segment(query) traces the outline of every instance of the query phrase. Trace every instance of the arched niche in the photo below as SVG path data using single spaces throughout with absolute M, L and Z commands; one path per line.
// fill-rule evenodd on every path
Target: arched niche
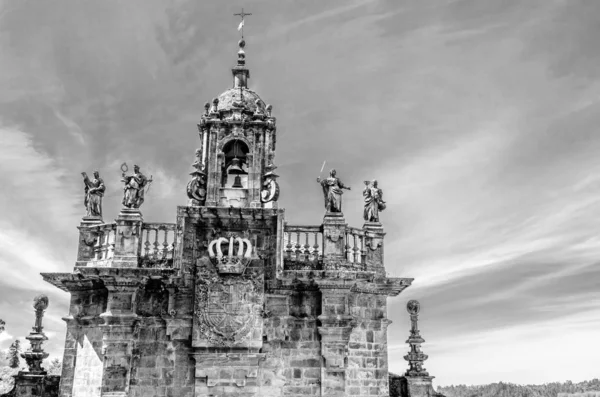
M 223 144 L 221 151 L 224 157 L 222 175 L 221 187 L 226 188 L 248 188 L 248 175 L 249 169 L 248 154 L 250 151 L 248 144 L 240 139 L 234 138 Z

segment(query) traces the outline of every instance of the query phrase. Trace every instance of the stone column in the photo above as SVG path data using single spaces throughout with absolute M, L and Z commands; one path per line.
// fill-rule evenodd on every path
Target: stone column
M 116 220 L 117 227 L 116 230 L 114 255 L 112 267 L 138 267 L 138 262 L 141 249 L 142 226 L 143 222 L 142 215 L 139 209 L 129 208 L 122 208 Z
M 104 366 L 102 381 L 102 396 L 126 396 L 129 391 L 130 378 L 134 341 L 136 332 L 135 327 L 137 316 L 135 312 L 135 300 L 140 281 L 118 280 L 104 282 L 108 292 L 108 304 L 107 311 L 99 316 L 104 319 L 104 323 L 101 327 L 103 334 L 103 344 Z
M 321 376 L 321 396 L 346 396 L 346 376 L 348 349 L 349 338 L 356 323 L 355 318 L 347 313 L 347 299 L 348 289 L 327 288 L 321 285 L 322 299 L 322 313 L 318 318 L 321 324 L 318 330 L 321 336 L 321 353 L 325 361 Z

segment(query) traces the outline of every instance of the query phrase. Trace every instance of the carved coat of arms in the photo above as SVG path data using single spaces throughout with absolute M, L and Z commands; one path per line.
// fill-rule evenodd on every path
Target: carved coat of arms
M 263 275 L 244 269 L 250 260 L 251 245 L 247 239 L 229 237 L 230 239 L 218 238 L 209 243 L 209 258 L 205 257 L 198 260 L 197 267 L 195 298 L 195 313 L 199 333 L 211 343 L 218 345 L 243 342 L 252 336 L 252 331 L 262 309 Z M 221 250 L 221 243 L 229 248 L 226 253 Z M 234 242 L 240 243 L 234 248 L 233 249 Z

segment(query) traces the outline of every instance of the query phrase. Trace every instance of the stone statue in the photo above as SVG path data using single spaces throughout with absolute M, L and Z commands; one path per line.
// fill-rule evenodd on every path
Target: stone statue
M 370 182 L 365 180 L 365 189 L 363 190 L 364 202 L 364 220 L 368 222 L 379 222 L 379 211 L 383 211 L 386 207 L 385 203 L 382 198 L 383 194 L 381 189 L 378 188 L 378 184 L 376 180 Z
M 81 172 L 84 179 L 85 189 L 85 193 L 84 204 L 86 208 L 88 217 L 102 217 L 102 200 L 105 190 L 105 186 L 103 181 L 100 177 L 98 171 L 94 171 L 92 180 L 90 180 L 85 172 Z
M 205 204 L 207 192 L 206 189 L 206 174 L 202 170 L 196 169 L 189 174 L 192 175 L 192 179 L 188 182 L 187 187 L 187 194 L 190 200 L 191 200 L 190 204 L 193 205 L 203 206 Z
M 342 213 L 342 196 L 343 192 L 342 189 L 350 190 L 351 188 L 344 185 L 336 176 L 336 170 L 330 170 L 330 176 L 322 181 L 320 177 L 317 178 L 317 182 L 321 184 L 323 191 L 326 211 L 336 213 Z
M 126 175 L 126 164 L 122 175 L 123 179 L 121 181 L 125 183 L 124 190 L 124 195 L 122 203 L 125 208 L 139 208 L 144 201 L 144 189 L 152 182 L 152 178 L 149 179 L 141 173 L 138 165 L 134 165 L 134 171 L 133 175 Z
M 273 201 L 277 201 L 279 196 L 279 186 L 276 180 L 278 176 L 273 172 L 277 167 L 271 164 L 267 167 L 267 171 L 264 175 L 263 187 L 261 190 L 261 202 L 265 203 Z

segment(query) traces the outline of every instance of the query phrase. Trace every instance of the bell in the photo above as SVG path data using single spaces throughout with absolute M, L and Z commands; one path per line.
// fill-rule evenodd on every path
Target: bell
M 230 167 L 228 169 L 228 174 L 238 175 L 242 174 L 246 174 L 246 172 L 242 169 L 240 165 L 240 160 L 237 158 L 233 158 L 235 159 L 232 159 Z
M 240 175 L 235 175 L 234 184 L 233 182 L 232 188 L 243 188 Z

